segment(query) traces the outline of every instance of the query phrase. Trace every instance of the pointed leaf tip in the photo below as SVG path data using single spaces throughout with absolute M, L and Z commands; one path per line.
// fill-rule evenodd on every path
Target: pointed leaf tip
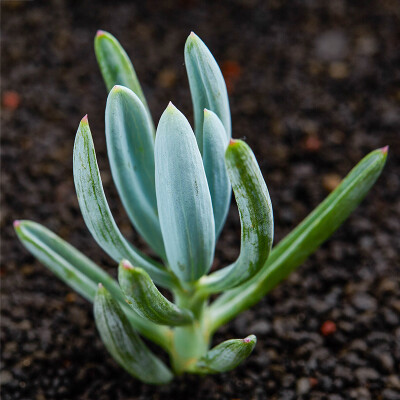
M 20 226 L 21 222 L 19 220 L 15 220 L 13 223 L 14 228 L 16 229 Z
M 82 118 L 81 123 L 89 124 L 88 123 L 88 115 L 87 114 Z
M 98 37 L 102 36 L 106 34 L 106 32 L 102 30 L 98 30 L 96 33 L 96 37 Z
M 132 270 L 134 269 L 132 265 L 128 262 L 130 261 L 124 260 L 121 263 L 122 267 L 127 270 Z
M 236 144 L 237 140 L 231 138 L 229 142 L 229 146 L 231 146 L 235 144 Z
M 383 154 L 387 154 L 389 149 L 389 146 L 387 145 L 381 148 L 380 149 Z

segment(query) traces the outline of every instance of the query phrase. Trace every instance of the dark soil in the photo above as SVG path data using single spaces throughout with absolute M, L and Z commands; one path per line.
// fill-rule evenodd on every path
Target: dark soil
M 400 111 L 400 4 L 398 0 L 354 1 L 256 1 L 207 2 L 198 0 L 129 2 L 42 1 L 2 1 L 2 257 L 2 356 L 1 367 L 2 399 L 297 399 L 400 399 L 400 282 L 399 273 Z M 183 58 L 183 44 L 191 29 L 204 39 L 223 68 L 229 86 L 235 137 L 246 138 L 259 160 L 274 203 L 277 242 L 312 210 L 363 155 L 387 144 L 391 146 L 385 171 L 367 198 L 336 235 L 287 280 L 253 308 L 219 331 L 214 342 L 255 333 L 259 339 L 256 349 L 248 361 L 231 373 L 205 377 L 185 376 L 164 387 L 150 387 L 130 377 L 109 357 L 94 327 L 91 305 L 75 294 L 32 257 L 18 242 L 11 226 L 15 218 L 32 219 L 46 225 L 114 274 L 116 267 L 99 249 L 85 227 L 76 200 L 72 177 L 72 149 L 75 131 L 82 116 L 88 112 L 107 195 L 121 230 L 140 247 L 145 248 L 130 227 L 113 187 L 105 152 L 104 117 L 106 93 L 93 53 L 93 39 L 97 29 L 105 29 L 116 35 L 132 57 L 156 121 L 170 100 L 191 118 L 192 112 Z M 224 265 L 237 257 L 240 227 L 234 204 L 217 251 L 217 266 Z

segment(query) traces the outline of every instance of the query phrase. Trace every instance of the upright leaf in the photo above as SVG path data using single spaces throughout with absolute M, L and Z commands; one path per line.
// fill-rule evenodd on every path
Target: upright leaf
M 215 234 L 214 221 L 211 198 L 201 157 L 192 129 L 183 114 L 170 103 L 162 115 L 157 130 L 155 145 L 155 162 L 157 202 L 160 222 L 169 265 L 176 275 L 185 281 L 195 281 L 208 271 L 213 260 L 215 241 Z
M 142 268 L 148 272 L 154 281 L 165 287 L 172 287 L 175 282 L 171 274 L 160 265 L 151 260 L 136 249 L 123 237 L 116 224 L 109 208 L 104 192 L 97 163 L 93 142 L 87 118 L 88 117 L 84 117 L 79 126 L 75 139 L 73 161 L 74 180 L 78 199 L 82 214 L 89 230 L 99 245 L 107 253 L 117 262 L 123 259 L 127 259 L 132 263 Z
M 231 197 L 231 187 L 225 163 L 225 153 L 228 143 L 225 130 L 220 120 L 216 114 L 211 111 L 204 109 L 203 140 L 203 162 L 212 201 L 213 207 L 215 226 L 216 237 L 217 239 L 224 225 L 229 208 Z
M 239 140 L 231 141 L 226 152 L 225 159 L 229 177 L 231 181 L 239 211 L 241 223 L 241 245 L 239 257 L 233 264 L 201 279 L 199 287 L 202 292 L 213 293 L 232 288 L 246 281 L 256 274 L 264 264 L 269 255 L 273 239 L 273 211 L 267 187 L 253 153 L 247 144 Z
M 132 90 L 139 98 L 144 105 L 150 116 L 147 103 L 139 82 L 135 71 L 130 59 L 123 48 L 115 37 L 109 33 L 101 30 L 99 30 L 96 35 L 94 44 L 95 48 L 96 57 L 107 88 L 107 92 L 110 92 L 112 88 L 116 85 L 124 86 Z
M 218 345 L 212 349 L 192 367 L 192 372 L 203 374 L 209 374 L 225 372 L 229 371 L 235 368 L 245 360 L 250 355 L 254 348 L 257 341 L 255 335 L 251 335 L 243 339 L 234 339 L 225 341 Z
M 225 128 L 228 140 L 231 136 L 231 120 L 228 96 L 225 81 L 217 63 L 210 51 L 200 38 L 192 32 L 187 39 L 185 46 L 185 62 L 191 93 L 194 110 L 195 131 L 199 149 L 203 151 L 203 110 L 206 108 L 214 112 L 222 122 Z
M 193 321 L 193 314 L 188 310 L 182 309 L 172 303 L 163 296 L 156 287 L 147 273 L 142 269 L 134 267 L 128 262 L 124 260 L 120 264 L 118 278 L 121 288 L 129 304 L 136 313 L 152 322 L 163 325 L 178 326 L 188 324 Z
M 381 173 L 387 159 L 387 147 L 372 152 L 362 159 L 350 172 L 336 189 L 295 229 L 274 248 L 269 258 L 260 272 L 250 280 L 243 285 L 225 293 L 214 302 L 210 310 L 212 330 L 232 319 L 238 314 L 256 303 L 290 273 L 308 258 L 325 240 L 329 238 L 346 219 L 362 200 L 371 188 Z
M 154 355 L 147 347 L 130 325 L 123 311 L 107 290 L 100 284 L 94 302 L 94 310 L 95 322 L 103 342 L 110 353 L 117 362 L 127 371 L 132 375 L 146 383 L 153 384 L 165 384 L 172 380 L 173 375 L 163 362 Z
M 107 99 L 106 114 L 106 134 L 108 155 L 113 179 L 124 206 L 134 226 L 147 242 L 161 257 L 166 258 L 158 216 L 155 188 L 154 155 L 154 138 L 150 118 L 139 98 L 130 89 L 120 86 L 114 86 Z
M 40 261 L 59 278 L 76 291 L 88 300 L 93 302 L 97 288 L 97 283 L 101 281 L 104 285 L 120 303 L 125 310 L 130 322 L 139 333 L 163 347 L 167 349 L 168 336 L 170 332 L 166 327 L 162 327 L 142 318 L 127 306 L 123 295 L 120 288 L 115 280 L 83 254 L 58 236 L 43 226 L 32 221 L 23 220 L 25 221 L 15 221 L 14 225 L 17 235 L 25 247 Z

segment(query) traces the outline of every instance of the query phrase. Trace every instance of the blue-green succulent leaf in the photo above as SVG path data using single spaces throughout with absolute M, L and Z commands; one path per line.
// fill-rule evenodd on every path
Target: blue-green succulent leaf
M 74 290 L 80 294 L 88 300 L 93 302 L 97 287 L 97 282 L 102 282 L 103 284 L 121 304 L 125 311 L 134 329 L 147 338 L 167 349 L 169 329 L 152 323 L 142 318 L 127 306 L 122 292 L 118 284 L 112 277 L 99 267 L 83 254 L 51 231 L 43 226 L 32 221 L 25 220 L 21 221 L 15 221 L 14 225 L 17 234 L 23 245 L 40 261 L 51 271 Z
M 94 238 L 107 254 L 117 262 L 119 262 L 123 259 L 127 259 L 132 263 L 142 268 L 148 272 L 154 281 L 162 286 L 171 288 L 174 284 L 174 279 L 172 275 L 160 265 L 150 259 L 133 247 L 122 235 L 118 228 L 112 215 L 106 199 L 101 180 L 96 158 L 94 146 L 87 118 L 88 117 L 84 117 L 80 124 L 76 135 L 74 147 L 73 162 L 74 180 L 78 199 L 82 214 L 89 230 Z
M 226 372 L 235 368 L 245 360 L 252 352 L 256 344 L 256 338 L 253 334 L 243 339 L 233 339 L 225 341 L 213 348 L 192 367 L 192 372 L 203 374 L 209 374 Z
M 216 238 L 218 238 L 226 219 L 230 204 L 231 196 L 231 185 L 227 173 L 225 162 L 225 152 L 229 142 L 224 128 L 218 116 L 213 112 L 206 109 L 204 111 L 203 140 L 203 162 L 212 201 L 213 207 L 215 226 Z
M 193 314 L 188 310 L 182 309 L 177 306 L 165 298 L 156 287 L 147 273 L 143 269 L 134 267 L 124 259 L 119 266 L 118 280 L 121 288 L 126 298 L 128 303 L 136 313 L 154 323 L 164 325 L 177 326 L 189 324 L 193 321 Z
M 231 136 L 231 120 L 228 96 L 225 82 L 220 69 L 215 59 L 207 47 L 199 37 L 192 32 L 186 41 L 184 54 L 194 110 L 195 131 L 198 145 L 201 152 L 203 149 L 203 120 L 204 116 L 203 111 L 206 108 L 214 112 L 220 119 L 225 128 L 228 140 Z
M 211 198 L 201 157 L 194 134 L 187 120 L 181 112 L 170 103 L 162 115 L 157 130 L 155 145 L 156 192 L 159 217 L 169 266 L 178 277 L 184 281 L 194 281 L 198 279 L 210 269 L 213 258 L 215 242 L 215 234 L 214 221 Z
M 99 30 L 96 35 L 94 44 L 96 57 L 108 92 L 116 85 L 122 85 L 132 90 L 139 98 L 150 115 L 147 103 L 131 61 L 123 48 L 115 37 L 109 33 Z
M 132 328 L 126 316 L 121 308 L 104 286 L 100 284 L 94 300 L 94 311 L 95 321 L 102 340 L 108 351 L 119 364 L 129 373 L 143 382 L 151 384 L 165 384 L 172 380 L 173 375 L 163 362 L 152 353 Z
M 154 138 L 150 119 L 140 99 L 129 89 L 122 86 L 114 86 L 108 96 L 106 108 L 106 131 L 107 147 L 112 175 L 120 197 L 130 219 L 137 230 L 146 241 L 161 257 L 166 258 L 158 216 L 155 188 L 154 155 Z
M 202 278 L 199 286 L 200 290 L 210 293 L 218 292 L 232 288 L 241 284 L 256 274 L 263 266 L 270 252 L 273 240 L 273 233 L 274 227 L 272 206 L 267 187 L 253 153 L 247 144 L 239 140 L 231 141 L 226 151 L 225 159 L 229 177 L 231 181 L 239 211 L 241 223 L 241 243 L 240 254 L 237 260 L 231 265 Z
M 350 172 L 336 189 L 302 222 L 272 250 L 270 257 L 257 275 L 241 286 L 223 294 L 213 303 L 210 309 L 211 329 L 213 331 L 239 314 L 256 303 L 301 264 L 327 239 L 335 232 L 362 200 L 374 184 L 381 173 L 385 164 L 387 156 L 387 147 L 373 151 L 365 156 Z

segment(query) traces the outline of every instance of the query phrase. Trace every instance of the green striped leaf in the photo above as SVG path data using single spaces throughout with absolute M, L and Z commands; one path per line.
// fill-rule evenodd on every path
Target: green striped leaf
M 100 284 L 95 297 L 94 304 L 94 313 L 96 325 L 102 340 L 109 352 L 118 363 L 129 373 L 143 382 L 151 384 L 164 384 L 170 382 L 173 376 L 171 372 L 160 359 L 155 356 L 147 347 L 130 325 L 128 320 L 121 308 L 108 291 Z
M 239 313 L 256 303 L 309 257 L 325 240 L 329 238 L 346 219 L 362 200 L 374 184 L 381 173 L 387 159 L 387 147 L 372 152 L 362 159 L 350 172 L 336 189 L 299 225 L 274 248 L 269 258 L 260 272 L 245 284 L 220 296 L 213 304 L 210 310 L 212 330 L 234 318 Z
M 183 114 L 170 103 L 162 115 L 157 130 L 155 146 L 156 191 L 160 223 L 169 264 L 174 273 L 183 281 L 195 281 L 208 271 L 213 260 L 215 241 L 215 234 L 214 221 L 211 198 L 201 157 L 192 129 Z
M 165 259 L 165 251 L 158 217 L 155 187 L 154 156 L 154 138 L 152 130 L 152 123 L 140 99 L 129 89 L 122 86 L 114 86 L 108 96 L 106 110 L 106 134 L 108 155 L 113 179 L 124 206 L 130 219 L 137 230 L 146 241 L 161 257 Z
M 118 263 L 123 259 L 127 259 L 132 263 L 142 268 L 148 272 L 154 281 L 163 286 L 171 288 L 175 282 L 171 274 L 160 265 L 150 259 L 136 249 L 123 237 L 116 224 L 112 215 L 106 199 L 101 180 L 96 158 L 95 151 L 87 117 L 84 117 L 79 126 L 76 136 L 74 147 L 73 162 L 74 180 L 80 208 L 86 224 L 89 230 L 96 241 L 105 252 Z
M 132 90 L 139 98 L 150 115 L 147 103 L 139 82 L 135 71 L 130 59 L 123 48 L 114 36 L 107 32 L 99 30 L 96 35 L 94 44 L 96 57 L 104 80 L 107 88 L 107 92 L 110 92 L 112 88 L 116 85 L 124 86 Z
M 225 82 L 219 66 L 210 51 L 200 38 L 192 32 L 186 41 L 184 55 L 194 110 L 195 132 L 199 148 L 202 152 L 203 146 L 203 110 L 206 108 L 212 111 L 218 116 L 225 128 L 228 140 L 231 136 L 231 120 L 228 96 Z
M 240 254 L 237 260 L 231 265 L 202 278 L 199 285 L 199 289 L 207 293 L 214 293 L 229 289 L 241 284 L 252 277 L 261 269 L 268 257 L 272 245 L 274 224 L 272 206 L 267 187 L 253 153 L 247 144 L 239 140 L 231 141 L 227 149 L 225 158 L 228 174 L 231 181 L 239 211 L 241 223 L 241 243 Z
M 225 153 L 228 143 L 225 130 L 220 120 L 216 114 L 206 109 L 204 111 L 203 140 L 203 162 L 212 201 L 213 207 L 215 226 L 216 238 L 218 238 L 226 219 L 230 204 L 231 196 L 231 187 L 225 163 Z
M 97 283 L 102 282 L 103 284 L 121 304 L 134 328 L 142 335 L 167 349 L 167 338 L 170 331 L 165 327 L 161 327 L 145 320 L 131 310 L 125 303 L 125 299 L 119 286 L 113 278 L 83 254 L 51 231 L 39 224 L 32 221 L 22 220 L 24 221 L 15 221 L 14 226 L 17 234 L 23 245 L 40 261 L 51 271 L 74 290 L 80 294 L 88 300 L 93 302 L 97 287 Z
M 156 287 L 147 273 L 142 269 L 134 267 L 127 261 L 123 260 L 120 264 L 118 278 L 120 286 L 129 304 L 136 313 L 152 322 L 163 325 L 178 326 L 187 324 L 193 321 L 193 314 L 188 310 L 182 309 L 172 303 L 163 296 Z
M 234 339 L 225 341 L 213 348 L 203 357 L 197 362 L 193 368 L 192 372 L 203 374 L 209 374 L 225 372 L 229 371 L 235 368 L 240 364 L 252 353 L 257 341 L 255 335 L 251 335 L 243 339 Z

